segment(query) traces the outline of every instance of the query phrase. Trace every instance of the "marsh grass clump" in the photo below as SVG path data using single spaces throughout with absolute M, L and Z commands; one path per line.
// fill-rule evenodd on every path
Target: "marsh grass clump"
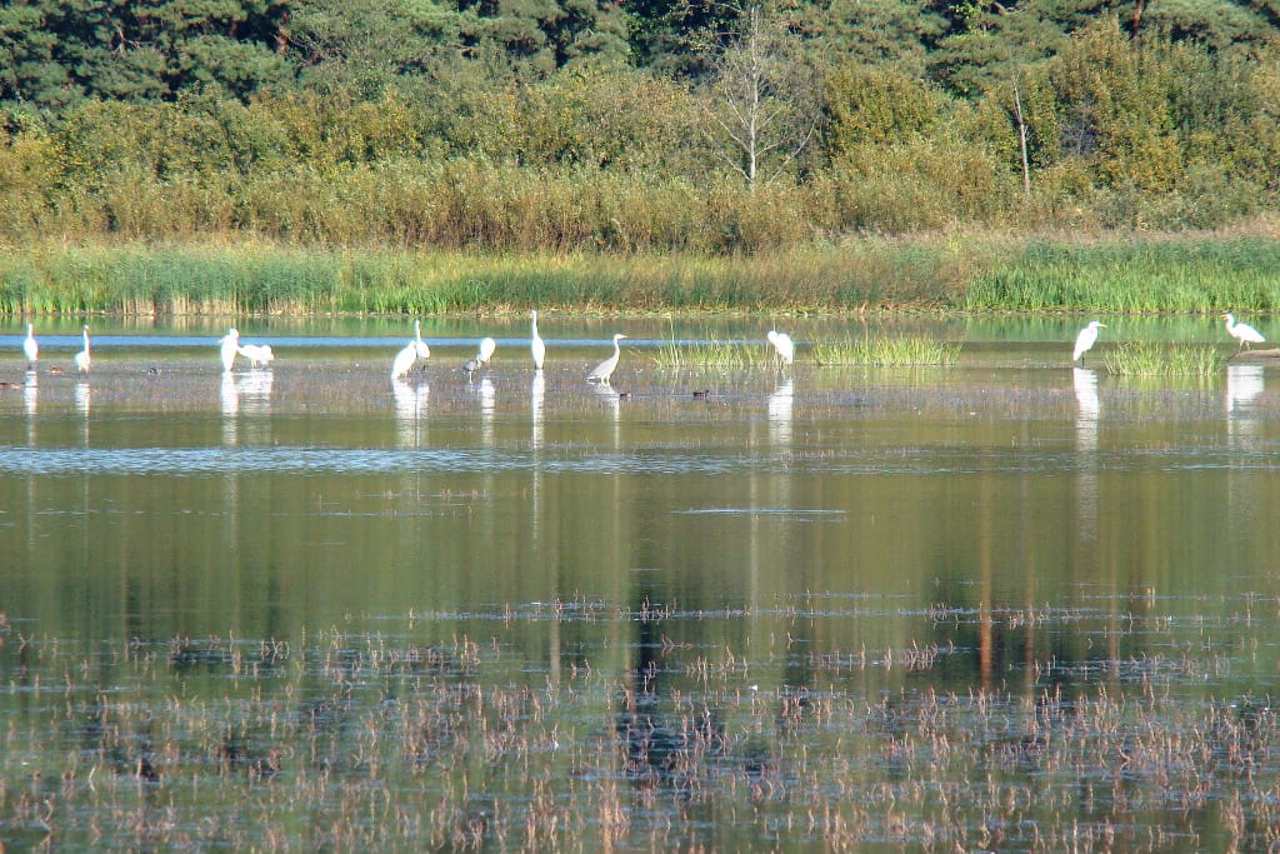
M 959 345 L 937 341 L 922 335 L 899 337 L 873 337 L 855 338 L 849 335 L 842 341 L 815 344 L 813 351 L 815 361 L 822 366 L 847 365 L 862 365 L 891 367 L 914 366 L 949 366 L 955 362 L 959 351 Z
M 715 339 L 683 345 L 671 337 L 660 347 L 654 357 L 657 366 L 665 370 L 677 370 L 697 368 L 707 368 L 721 370 L 748 370 L 767 366 L 772 363 L 771 353 L 764 347 L 738 342 L 728 342 Z
M 1102 360 L 1108 373 L 1124 376 L 1180 376 L 1209 377 L 1219 374 L 1226 365 L 1227 357 L 1216 348 L 1208 346 L 1184 346 L 1153 342 L 1135 342 L 1120 345 L 1106 352 Z

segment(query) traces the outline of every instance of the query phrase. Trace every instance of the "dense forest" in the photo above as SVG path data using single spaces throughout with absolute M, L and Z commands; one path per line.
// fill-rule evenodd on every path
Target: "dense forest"
M 298 243 L 524 250 L 747 252 L 866 233 L 889 234 L 979 227 L 1019 231 L 1208 228 L 1259 217 L 1280 199 L 1280 0 L 789 0 L 761 5 L 671 0 L 7 0 L 0 7 L 0 240 L 111 238 L 152 240 L 239 233 Z

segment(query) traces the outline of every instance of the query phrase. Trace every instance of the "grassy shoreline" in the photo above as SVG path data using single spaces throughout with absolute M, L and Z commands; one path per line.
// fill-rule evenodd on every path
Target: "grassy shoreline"
M 817 244 L 750 256 L 679 254 L 486 254 L 388 248 L 348 249 L 303 247 L 248 240 L 176 244 L 101 243 L 0 246 L 0 315 L 111 313 L 124 315 L 341 314 L 415 314 L 500 313 L 533 307 L 590 312 L 729 312 L 832 313 L 902 311 L 1193 313 L 1232 309 L 1257 313 L 1280 310 L 1280 231 L 1261 226 L 1231 234 L 1116 235 L 1084 240 L 1053 236 L 935 235 L 906 238 L 861 237 L 836 245 Z

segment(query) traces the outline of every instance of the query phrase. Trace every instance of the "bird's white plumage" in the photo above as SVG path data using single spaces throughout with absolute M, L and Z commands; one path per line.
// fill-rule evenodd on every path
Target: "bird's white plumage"
M 89 328 L 86 324 L 82 330 L 84 349 L 74 355 L 74 362 L 77 368 L 80 373 L 89 373 L 91 365 L 91 351 L 89 333 Z
M 426 342 L 422 339 L 420 329 L 420 321 L 415 319 L 415 336 L 413 343 L 418 359 L 425 360 L 430 358 L 430 349 Z
M 486 337 L 479 343 L 479 350 L 476 359 L 481 364 L 487 364 L 491 359 L 496 349 L 496 341 L 490 337 Z
M 38 359 L 39 347 L 33 331 L 33 324 L 29 322 L 27 335 L 23 343 L 23 348 L 24 354 L 29 365 L 36 362 Z
M 415 320 L 414 328 L 415 336 L 395 356 L 391 370 L 391 379 L 395 380 L 407 374 L 416 364 L 420 360 L 425 360 L 429 358 L 430 352 L 428 345 L 422 340 L 420 330 L 420 321 Z
M 220 357 L 224 372 L 233 370 L 235 358 L 238 353 L 239 347 L 239 335 L 238 330 L 233 327 L 228 330 L 227 335 L 220 339 Z
M 420 355 L 415 341 L 411 341 L 400 350 L 395 357 L 391 369 L 391 379 L 396 380 L 407 374 L 414 367 Z
M 1077 335 L 1073 351 L 1072 362 L 1080 361 L 1086 352 L 1094 346 L 1098 337 L 1098 329 L 1106 326 L 1095 320 L 1085 326 Z
M 1265 339 L 1258 331 L 1248 324 L 1235 322 L 1233 314 L 1227 313 L 1223 315 L 1226 324 L 1226 329 L 1229 335 L 1239 341 L 1242 347 L 1247 344 L 1254 343 L 1264 343 Z
M 531 311 L 531 332 L 530 349 L 533 363 L 536 370 L 542 370 L 545 357 L 545 344 L 543 340 L 539 335 L 537 325 L 537 310 Z
M 778 356 L 785 365 L 791 365 L 794 360 L 794 343 L 789 335 L 785 333 L 780 333 L 774 330 L 770 330 L 767 334 L 767 339 L 774 349 Z
M 602 362 L 589 373 L 586 379 L 590 382 L 598 382 L 609 385 L 611 376 L 617 366 L 620 356 L 619 340 L 628 337 L 621 333 L 613 335 L 614 354 Z
M 247 344 L 238 348 L 240 354 L 249 360 L 253 368 L 267 367 L 274 359 L 274 355 L 270 345 L 257 345 Z

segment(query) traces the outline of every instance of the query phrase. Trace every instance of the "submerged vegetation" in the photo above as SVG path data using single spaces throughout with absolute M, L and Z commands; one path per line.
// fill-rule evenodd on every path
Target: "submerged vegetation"
M 1134 342 L 1121 344 L 1105 352 L 1102 362 L 1109 373 L 1118 375 L 1160 377 L 1182 376 L 1211 377 L 1221 373 L 1228 359 L 1220 349 L 1209 346 L 1176 345 L 1154 342 Z
M 921 366 L 946 366 L 955 362 L 959 349 L 958 345 L 941 342 L 925 336 L 915 335 L 899 337 L 878 336 L 872 337 L 847 336 L 843 341 L 818 343 L 813 346 L 813 355 L 816 362 L 824 366 L 847 365 L 863 365 L 892 367 Z
M 1011 656 L 1007 686 L 944 687 L 980 631 L 1009 622 L 1008 632 L 1080 631 L 1080 611 L 1042 607 L 987 613 L 935 604 L 934 640 L 896 646 L 780 652 L 727 641 L 711 652 L 683 639 L 703 622 L 659 603 L 634 612 L 584 600 L 511 608 L 485 643 L 430 617 L 409 635 L 322 630 L 291 640 L 219 636 L 92 642 L 16 636 L 1 653 L 15 677 L 0 705 L 0 830 L 17 847 L 414 848 L 487 849 L 740 848 L 760 841 L 844 849 L 883 843 L 937 849 L 1099 850 L 1262 849 L 1275 842 L 1280 721 L 1265 697 L 1231 691 L 1239 647 L 1267 637 L 1259 599 L 1235 602 L 1227 640 L 1206 640 L 1203 655 L 1158 652 L 1172 618 L 1142 610 L 1120 611 L 1126 643 L 1154 635 L 1151 652 L 1096 655 L 1077 671 L 1039 643 L 1031 660 Z M 578 638 L 604 626 L 645 626 L 663 641 L 631 647 L 632 666 L 609 666 L 606 656 L 546 663 L 509 639 L 549 623 Z M 772 684 L 785 667 L 804 668 L 803 682 Z M 1185 689 L 1211 681 L 1226 692 L 1219 697 Z

